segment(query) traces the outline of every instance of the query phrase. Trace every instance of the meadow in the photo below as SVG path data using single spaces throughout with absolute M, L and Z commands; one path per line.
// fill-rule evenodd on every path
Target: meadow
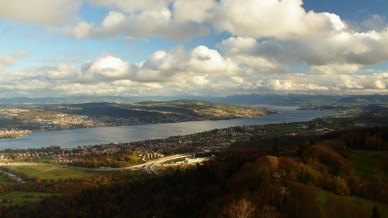
M 49 166 L 14 166 L 9 168 L 16 173 L 20 173 L 26 176 L 26 177 L 33 178 L 39 177 L 41 179 L 64 179 L 81 178 L 91 176 L 106 174 L 106 172 L 101 172 L 85 170 L 72 168 L 59 167 Z

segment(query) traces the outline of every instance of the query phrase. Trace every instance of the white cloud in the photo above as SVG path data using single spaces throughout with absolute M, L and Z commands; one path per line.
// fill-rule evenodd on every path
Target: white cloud
M 202 87 L 207 85 L 211 82 L 207 79 L 207 75 L 196 75 L 198 76 L 193 76 L 191 80 L 194 85 L 200 86 Z
M 236 71 L 237 68 L 232 61 L 223 57 L 215 50 L 210 49 L 204 46 L 199 46 L 192 50 L 190 55 L 190 59 L 188 63 L 189 68 L 195 72 L 199 72 L 211 74 L 222 75 L 229 75 Z
M 385 17 L 381 16 L 377 14 L 373 14 L 375 15 L 372 15 L 367 19 L 362 22 L 361 25 L 364 29 L 370 30 L 381 31 L 386 28 L 387 28 L 387 24 L 385 20 Z
M 244 78 L 236 76 L 232 76 L 234 77 L 231 77 L 231 80 L 239 84 L 243 84 L 245 82 Z
M 191 37 L 204 35 L 208 33 L 210 29 L 215 29 L 221 32 L 228 32 L 236 36 L 259 38 L 264 37 L 271 37 L 280 39 L 319 36 L 344 30 L 346 26 L 337 15 L 328 13 L 316 13 L 312 11 L 306 12 L 302 6 L 302 0 L 247 0 L 243 1 L 233 0 L 218 1 L 214 0 L 133 0 L 129 1 L 121 0 L 89 0 L 92 5 L 109 8 L 110 12 L 106 16 L 101 24 L 86 23 L 82 21 L 68 32 L 72 32 L 73 36 L 80 38 L 88 38 L 111 37 L 123 34 L 128 37 L 160 37 L 176 39 L 186 39 Z
M 51 26 L 63 23 L 67 23 L 71 20 L 77 17 L 77 13 L 80 6 L 82 0 L 48 0 L 50 1 L 42 0 L 14 0 L 10 1 L 0 1 L 0 19 L 10 20 L 22 23 L 44 25 L 49 25 Z
M 191 22 L 202 23 L 207 22 L 212 18 L 213 14 L 212 15 L 214 8 L 215 10 L 216 2 L 213 0 L 178 0 L 174 2 L 174 11 L 173 15 L 175 19 L 179 22 Z
M 165 51 L 160 50 L 155 52 L 152 54 L 150 56 L 142 65 L 143 68 L 146 68 L 154 70 L 165 71 L 171 71 L 172 73 L 177 71 L 181 68 L 182 62 L 186 61 L 186 52 L 183 47 L 179 47 L 172 50 L 168 53 Z
M 364 89 L 365 87 L 361 84 L 360 79 L 364 78 L 363 77 L 357 76 L 341 75 L 339 78 L 338 85 L 341 89 L 351 89 L 349 90 L 358 89 Z
M 47 79 L 50 80 L 60 81 L 63 80 L 73 80 L 79 77 L 80 75 L 80 70 L 73 67 L 65 63 L 59 63 L 57 66 L 53 67 L 49 67 L 44 69 L 46 74 L 47 74 Z
M 359 71 L 361 68 L 361 66 L 356 64 L 327 64 L 329 65 L 311 66 L 310 69 L 310 73 L 315 74 L 325 74 L 330 75 L 337 74 L 339 75 L 353 73 Z
M 76 38 L 79 39 L 88 37 L 90 35 L 95 34 L 92 32 L 96 31 L 95 26 L 86 22 L 81 22 L 77 24 L 73 29 L 65 28 L 64 31 L 65 32 L 68 34 L 72 35 Z
M 329 33 L 333 31 L 341 31 L 345 26 L 338 16 L 328 13 L 316 13 L 312 11 L 307 12 L 303 9 L 301 0 L 285 0 L 281 1 L 271 0 L 248 0 L 244 1 L 232 0 L 225 0 L 220 2 L 216 9 L 212 22 L 215 28 L 222 32 L 227 31 L 234 35 L 246 37 L 261 38 L 259 37 L 292 38 L 304 36 L 320 35 Z
M 0 73 L 2 72 L 9 67 L 13 66 L 18 59 L 21 59 L 26 57 L 27 55 L 27 53 L 23 51 L 20 51 L 10 55 L 1 55 L 0 53 Z
M 287 80 L 283 81 L 275 79 L 276 80 L 270 80 L 267 85 L 270 89 L 275 90 L 294 90 L 295 88 L 295 84 L 291 81 Z
M 179 22 L 173 19 L 172 13 L 168 7 L 158 9 L 142 11 L 138 13 L 128 13 L 117 11 L 110 11 L 108 15 L 104 19 L 100 26 L 82 21 L 77 24 L 74 28 L 65 28 L 64 32 L 78 38 L 108 38 L 123 34 L 127 37 L 141 38 L 158 37 L 181 40 L 193 36 L 199 36 L 206 35 L 208 32 L 207 28 L 196 24 Z
M 255 52 L 258 48 L 258 44 L 255 38 L 243 37 L 231 37 L 227 39 L 222 41 L 217 47 L 220 48 L 226 52 L 230 55 L 249 54 L 251 54 Z
M 232 56 L 228 57 L 228 52 L 223 56 L 217 51 L 203 46 L 199 46 L 187 52 L 182 46 L 166 51 L 160 50 L 150 55 L 148 59 L 140 63 L 131 63 L 114 56 L 106 55 L 84 64 L 80 69 L 64 63 L 52 66 L 44 66 L 0 75 L 0 90 L 3 97 L 11 93 L 26 96 L 46 96 L 56 92 L 60 95 L 181 95 L 187 94 L 200 95 L 223 95 L 278 91 L 289 92 L 362 93 L 387 93 L 388 81 L 388 72 L 371 71 L 361 75 L 349 74 L 351 70 L 358 70 L 360 66 L 346 65 L 325 65 L 312 68 L 317 73 L 299 74 L 292 72 L 286 74 L 278 72 L 283 70 L 283 66 L 274 64 L 270 67 L 252 66 L 244 59 L 234 57 L 241 57 L 239 52 L 231 52 Z M 240 64 L 242 59 L 245 64 Z
M 381 80 L 376 80 L 374 84 L 377 89 L 386 89 L 387 85 L 387 83 Z
M 121 25 L 126 20 L 126 16 L 122 13 L 115 11 L 111 11 L 107 17 L 103 20 L 102 25 L 103 28 L 115 28 L 117 26 Z
M 125 0 L 89 0 L 89 2 L 93 5 L 101 7 L 106 7 L 115 9 L 123 11 L 129 13 L 135 13 L 147 10 L 158 10 L 167 7 L 174 0 L 129 0 L 131 1 Z
M 149 56 L 146 61 L 139 63 L 131 63 L 114 56 L 106 55 L 84 64 L 79 69 L 64 63 L 53 66 L 45 66 L 27 69 L 0 76 L 0 90 L 4 90 L 14 86 L 14 91 L 18 93 L 26 92 L 35 93 L 39 96 L 56 91 L 62 94 L 68 94 L 72 95 L 77 94 L 92 94 L 101 95 L 105 94 L 118 95 L 128 95 L 129 93 L 156 94 L 173 94 L 179 91 L 194 92 L 212 87 L 220 87 L 223 82 L 236 73 L 237 67 L 229 60 L 216 51 L 203 46 L 199 46 L 187 52 L 183 47 L 179 46 L 169 51 L 157 51 Z M 43 94 L 44 89 L 52 91 Z M 24 84 L 22 87 L 18 84 Z
M 305 63 L 310 69 L 311 73 L 326 74 L 337 74 L 352 73 L 358 71 L 361 67 L 378 63 L 381 61 L 388 61 L 388 29 L 380 32 L 373 31 L 365 32 L 357 32 L 343 31 L 333 34 L 329 37 L 321 38 L 297 39 L 279 40 L 275 39 L 257 40 L 253 38 L 232 37 L 221 42 L 217 47 L 221 49 L 231 59 L 240 64 L 246 64 L 252 67 L 270 67 L 289 66 L 298 63 Z
M 195 84 L 205 84 L 205 78 L 215 78 L 232 75 L 236 72 L 237 66 L 230 60 L 222 56 L 216 50 L 210 49 L 204 46 L 199 46 L 190 51 L 185 51 L 184 47 L 178 47 L 173 49 L 168 52 L 164 51 L 157 51 L 154 53 L 144 62 L 137 64 L 137 69 L 134 73 L 133 80 L 147 82 L 165 82 L 173 80 L 179 81 L 185 74 L 189 80 L 192 79 L 199 82 Z
M 98 58 L 98 59 L 87 64 L 83 67 L 83 74 L 88 77 L 96 77 L 103 80 L 108 79 L 128 78 L 129 77 L 131 72 L 131 68 L 130 64 L 124 61 L 119 58 L 111 56 L 105 56 Z

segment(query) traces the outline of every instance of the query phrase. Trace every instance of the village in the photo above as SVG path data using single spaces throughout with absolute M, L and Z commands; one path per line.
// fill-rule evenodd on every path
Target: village
M 5 129 L 1 129 L 0 132 L 0 139 L 7 138 L 19 138 L 26 135 L 30 134 L 33 131 L 27 130 L 23 130 L 9 129 L 11 130 Z

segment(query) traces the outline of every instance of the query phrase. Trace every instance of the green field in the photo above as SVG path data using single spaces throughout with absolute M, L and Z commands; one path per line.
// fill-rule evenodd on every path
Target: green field
M 381 217 L 388 217 L 388 205 L 381 203 L 372 201 L 357 197 L 352 196 L 348 196 L 336 195 L 332 193 L 323 190 L 318 192 L 317 202 L 320 210 L 321 217 L 329 217 L 330 213 L 332 218 L 339 217 L 343 218 L 364 217 L 372 217 L 372 211 L 375 206 L 377 208 Z M 336 216 L 332 216 L 334 213 Z
M 388 176 L 388 151 L 374 151 L 356 150 L 358 151 L 353 151 L 350 158 L 350 161 L 352 165 L 353 171 L 353 175 L 358 176 L 365 179 L 368 179 L 376 173 L 381 173 L 386 176 Z
M 53 195 L 59 195 L 57 194 L 50 193 L 34 192 L 28 192 L 14 191 L 16 192 L 1 193 L 0 196 L 0 206 L 22 205 L 28 204 L 39 201 L 45 198 L 49 197 Z
M 40 179 L 58 179 L 79 178 L 97 175 L 106 174 L 106 172 L 101 172 L 91 171 L 76 169 L 57 167 L 49 166 L 14 166 L 9 168 L 15 172 L 23 173 L 29 177 L 33 178 L 38 177 L 40 177 Z
M 33 162 L 42 163 L 49 163 L 54 159 L 51 157 L 39 157 L 41 158 L 37 158 L 33 159 Z

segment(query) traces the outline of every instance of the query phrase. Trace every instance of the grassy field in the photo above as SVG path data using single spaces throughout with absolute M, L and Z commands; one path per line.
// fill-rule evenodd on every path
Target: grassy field
M 45 198 L 49 197 L 53 195 L 59 195 L 57 194 L 50 193 L 34 192 L 28 192 L 14 191 L 16 192 L 1 193 L 0 196 L 0 206 L 22 205 L 28 204 L 39 201 Z
M 362 178 L 367 179 L 369 178 L 376 173 L 381 173 L 385 175 L 386 176 L 388 176 L 388 151 L 372 151 L 358 150 L 351 153 L 350 161 L 352 165 L 353 171 L 353 175 L 358 176 Z
M 36 158 L 32 161 L 34 162 L 41 163 L 48 163 L 52 161 L 54 159 L 51 157 L 41 157 L 40 158 Z
M 381 203 L 368 200 L 352 196 L 346 196 L 336 195 L 332 193 L 323 190 L 318 192 L 317 202 L 320 210 L 321 217 L 329 217 L 328 214 L 336 214 L 336 217 L 346 218 L 361 217 L 372 217 L 372 212 L 374 207 L 377 208 L 381 217 L 388 217 L 388 205 Z
M 10 170 L 17 172 L 23 173 L 29 177 L 33 178 L 35 177 L 39 177 L 42 179 L 61 179 L 74 178 L 78 178 L 96 175 L 106 174 L 106 172 L 100 172 L 90 171 L 75 169 L 57 167 L 47 166 L 14 166 L 9 168 L 12 169 Z

